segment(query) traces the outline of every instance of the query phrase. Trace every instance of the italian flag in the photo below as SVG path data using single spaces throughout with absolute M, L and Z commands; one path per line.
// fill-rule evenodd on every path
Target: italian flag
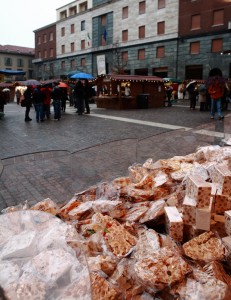
M 87 33 L 88 42 L 88 46 L 90 46 L 90 39 L 91 41 L 90 35 L 91 34 Z

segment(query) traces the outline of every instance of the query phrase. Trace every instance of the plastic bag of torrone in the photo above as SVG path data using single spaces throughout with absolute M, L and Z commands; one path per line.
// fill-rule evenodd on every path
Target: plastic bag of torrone
M 74 227 L 65 223 L 56 217 L 50 214 L 38 211 L 23 210 L 4 214 L 0 216 L 0 285 L 3 289 L 7 299 L 20 299 L 24 300 L 41 299 L 77 299 L 86 300 L 91 299 L 91 287 L 89 273 L 85 256 L 81 248 L 81 239 L 76 231 Z

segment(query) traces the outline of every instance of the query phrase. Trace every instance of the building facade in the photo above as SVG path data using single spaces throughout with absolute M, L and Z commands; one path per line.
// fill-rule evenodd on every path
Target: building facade
M 0 69 L 2 70 L 17 71 L 23 71 L 27 74 L 25 75 L 1 75 L 0 79 L 2 80 L 0 81 L 9 80 L 22 80 L 32 78 L 34 74 L 32 61 L 35 57 L 34 52 L 34 48 L 23 47 L 10 45 L 0 45 Z
M 188 79 L 192 78 L 205 79 L 210 69 L 214 67 L 221 67 L 225 77 L 231 77 L 230 61 L 231 29 L 231 1 L 215 0 L 211 1 L 201 0 L 113 0 L 109 1 L 103 0 L 76 0 L 56 10 L 58 20 L 52 25 L 55 30 L 56 42 L 56 57 L 49 57 L 49 61 L 54 71 L 49 71 L 44 51 L 40 51 L 39 55 L 38 35 L 43 35 L 44 27 L 35 31 L 35 52 L 36 56 L 34 61 L 38 79 L 47 79 L 49 74 L 57 78 L 65 78 L 78 71 L 90 73 L 95 76 L 99 75 L 99 59 L 105 64 L 104 72 L 109 73 L 116 72 L 141 75 L 156 75 L 162 77 L 172 77 L 180 79 Z M 48 44 L 44 42 L 43 48 Z
M 36 78 L 41 79 L 50 79 L 55 77 L 56 75 L 54 72 L 54 62 L 56 59 L 56 23 L 53 23 L 42 28 L 34 31 L 35 35 L 35 58 L 33 61 L 36 67 L 35 70 Z

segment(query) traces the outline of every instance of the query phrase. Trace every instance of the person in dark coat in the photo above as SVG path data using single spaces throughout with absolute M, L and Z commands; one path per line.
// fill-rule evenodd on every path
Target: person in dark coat
M 189 94 L 190 105 L 190 109 L 191 109 L 195 110 L 197 97 L 196 82 L 191 83 L 187 88 L 186 88 Z
M 36 121 L 39 122 L 43 122 L 44 120 L 44 114 L 43 105 L 45 97 L 44 93 L 41 91 L 40 87 L 38 87 L 34 89 L 33 96 L 33 101 L 36 114 Z
M 76 103 L 77 109 L 76 113 L 78 113 L 78 115 L 82 115 L 84 111 L 84 87 L 81 81 L 79 79 L 76 84 L 74 89 L 76 98 Z
M 28 86 L 25 92 L 24 91 L 25 105 L 26 108 L 25 113 L 25 122 L 27 122 L 32 121 L 32 120 L 29 115 L 31 106 L 32 106 L 33 96 L 33 90 L 32 86 Z
M 1 89 L 0 92 L 0 111 L 3 115 L 4 113 L 4 105 L 6 105 L 7 101 L 6 95 L 5 92 L 4 93 Z
M 61 116 L 61 105 L 62 93 L 61 88 L 58 87 L 58 82 L 56 82 L 55 81 L 54 86 L 51 92 L 51 97 L 53 101 L 54 111 L 54 119 L 56 120 L 60 120 Z

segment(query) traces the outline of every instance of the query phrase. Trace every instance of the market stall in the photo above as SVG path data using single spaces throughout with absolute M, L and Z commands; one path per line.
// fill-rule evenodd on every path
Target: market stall
M 96 81 L 97 91 L 97 96 L 94 97 L 94 100 L 98 108 L 121 109 L 151 108 L 156 107 L 160 107 L 164 106 L 165 95 L 164 86 L 164 81 L 161 77 L 153 76 L 124 75 L 111 74 L 107 75 L 100 76 Z

